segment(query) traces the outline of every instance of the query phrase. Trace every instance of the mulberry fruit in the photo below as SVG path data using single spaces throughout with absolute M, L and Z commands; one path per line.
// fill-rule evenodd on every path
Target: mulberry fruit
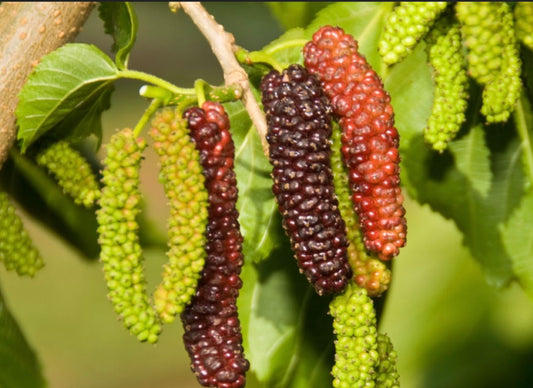
M 384 89 L 380 78 L 358 51 L 358 45 L 354 38 L 338 27 L 323 26 L 313 35 L 313 39 L 304 46 L 304 62 L 310 72 L 317 75 L 337 117 L 342 131 L 342 148 L 343 160 L 348 169 L 353 202 L 363 234 L 364 245 L 369 251 L 377 253 L 380 259 L 388 260 L 399 254 L 399 248 L 405 245 L 407 231 L 399 173 L 399 135 L 394 125 L 394 114 L 389 95 Z
M 521 62 L 516 38 L 513 14 L 510 5 L 505 2 L 458 2 L 456 6 L 456 13 L 461 25 L 462 37 L 468 51 L 467 56 L 468 72 L 479 84 L 484 85 L 481 112 L 485 116 L 488 123 L 503 122 L 507 121 L 515 106 L 520 96 L 522 85 L 520 76 L 521 72 Z
M 160 165 L 159 179 L 163 184 L 170 206 L 170 213 L 168 221 L 168 262 L 164 267 L 161 284 L 157 288 L 154 294 L 154 305 L 163 322 L 168 323 L 172 322 L 175 316 L 183 311 L 184 306 L 190 301 L 194 293 L 205 262 L 205 233 L 207 222 L 208 195 L 205 187 L 199 153 L 189 136 L 186 120 L 173 108 L 164 108 L 157 113 L 152 122 L 150 133 L 153 140 L 153 145 L 159 157 Z
M 517 39 L 523 43 L 527 47 L 531 50 L 533 50 L 533 3 L 529 2 L 517 2 L 514 8 L 515 28 L 516 35 Z
M 384 31 L 378 43 L 378 51 L 386 64 L 391 65 L 399 62 L 409 54 L 420 41 L 428 32 L 440 15 L 446 8 L 448 2 L 401 2 L 393 10 L 385 22 Z
M 339 211 L 346 225 L 346 232 L 349 243 L 347 250 L 348 261 L 353 272 L 353 279 L 358 286 L 366 289 L 369 296 L 374 297 L 379 297 L 388 289 L 391 279 L 391 272 L 386 264 L 367 252 L 364 246 L 361 235 L 359 225 L 358 218 L 354 211 L 350 195 L 350 189 L 348 181 L 348 173 L 342 161 L 341 146 L 341 131 L 337 124 L 333 122 L 332 146 L 332 150 L 331 162 L 334 175 L 334 182 L 335 190 L 339 203 Z
M 38 250 L 33 243 L 27 231 L 24 227 L 22 220 L 17 213 L 15 208 L 10 202 L 8 195 L 4 192 L 0 192 L 0 262 L 3 262 L 7 270 L 15 270 L 17 274 L 21 276 L 25 275 L 33 277 L 37 271 L 44 266 L 44 262 Z
M 343 293 L 336 296 L 330 303 L 330 313 L 333 318 L 333 329 L 336 336 L 335 345 L 335 363 L 331 372 L 334 378 L 333 388 L 356 387 L 369 387 L 374 386 L 380 360 L 378 350 L 378 335 L 376 327 L 376 316 L 372 300 L 368 296 L 365 290 L 350 282 Z
M 103 186 L 99 202 L 100 207 L 97 211 L 98 233 L 98 242 L 101 248 L 100 256 L 107 285 L 109 291 L 108 296 L 116 312 L 127 329 L 141 341 L 157 342 L 161 328 L 146 292 L 143 263 L 144 259 L 138 236 L 139 227 L 136 218 L 140 210 L 139 169 L 146 143 L 144 139 L 135 137 L 134 132 L 127 128 L 112 136 L 107 145 L 107 154 L 103 161 L 104 168 L 102 179 Z
M 429 62 L 433 69 L 435 88 L 434 101 L 431 114 L 424 132 L 425 140 L 437 151 L 444 151 L 448 144 L 456 135 L 465 119 L 465 112 L 467 107 L 468 93 L 468 79 L 466 71 L 466 65 L 462 50 L 461 34 L 459 23 L 448 17 L 442 17 L 435 25 L 426 38 Z
M 341 292 L 352 274 L 346 256 L 347 241 L 344 222 L 340 215 L 334 189 L 330 159 L 331 155 L 331 126 L 330 107 L 326 97 L 322 92 L 319 81 L 300 65 L 292 65 L 280 73 L 274 69 L 263 78 L 261 85 L 262 99 L 268 127 L 266 138 L 269 144 L 269 158 L 272 165 L 273 189 L 283 221 L 283 225 L 291 243 L 298 265 L 318 294 Z
M 95 204 L 100 195 L 100 188 L 96 177 L 89 164 L 77 150 L 73 149 L 69 143 L 65 141 L 58 141 L 47 147 L 39 152 L 36 157 L 37 164 L 44 167 L 51 172 L 53 176 L 57 179 L 59 185 L 67 195 L 71 196 L 76 204 L 89 208 Z
M 394 349 L 389 336 L 383 333 L 379 333 L 377 337 L 377 345 L 379 357 L 379 364 L 377 369 L 376 384 L 376 388 L 399 388 L 399 375 L 397 369 L 397 355 Z
M 242 253 L 242 239 L 236 206 L 238 194 L 234 169 L 234 145 L 229 129 L 229 119 L 222 105 L 215 102 L 207 101 L 200 107 L 193 107 L 186 110 L 184 116 L 187 120 L 191 137 L 200 153 L 200 162 L 204 169 L 205 183 L 209 196 L 206 252 L 207 256 L 196 293 L 181 315 L 184 331 L 183 340 L 192 362 L 191 367 L 201 385 L 210 387 L 229 388 L 243 387 L 245 383 L 245 373 L 249 367 L 249 363 L 244 357 L 240 324 L 238 317 L 236 301 L 242 284 L 239 276 L 244 259 Z

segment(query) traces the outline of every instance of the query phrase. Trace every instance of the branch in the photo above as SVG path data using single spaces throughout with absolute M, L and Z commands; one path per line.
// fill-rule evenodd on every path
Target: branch
M 42 56 L 71 41 L 77 36 L 96 3 L 92 2 L 3 2 L 0 6 L 0 169 L 7 158 L 11 147 L 14 143 L 16 138 L 16 120 L 15 111 L 18 101 L 17 95 L 23 86 L 29 74 L 39 61 Z
M 221 66 L 224 74 L 224 80 L 227 85 L 236 84 L 240 85 L 243 90 L 243 103 L 261 139 L 264 153 L 268 158 L 268 144 L 266 140 L 266 132 L 267 127 L 264 113 L 257 102 L 251 90 L 249 81 L 246 73 L 237 60 L 234 53 L 237 49 L 233 35 L 225 31 L 223 26 L 217 23 L 212 15 L 209 14 L 199 2 L 169 2 L 170 9 L 174 11 L 181 6 L 205 37 L 209 43 L 213 52 Z

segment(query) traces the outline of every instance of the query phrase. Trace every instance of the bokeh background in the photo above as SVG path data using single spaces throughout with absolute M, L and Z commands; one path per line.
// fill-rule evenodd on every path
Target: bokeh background
M 402 386 L 409 388 L 493 388 L 533 388 L 533 304 L 516 285 L 504 290 L 495 290 L 486 285 L 481 269 L 461 243 L 461 236 L 454 225 L 429 209 L 407 199 L 406 206 L 409 225 L 409 242 L 394 264 L 394 278 L 386 304 L 381 329 L 390 335 L 398 354 Z M 176 322 L 165 329 L 158 345 L 141 344 L 126 332 L 117 320 L 108 300 L 100 264 L 80 257 L 76 250 L 25 215 L 27 228 L 45 256 L 46 266 L 34 279 L 24 279 L 0 268 L 0 282 L 7 303 L 38 355 L 50 388 L 178 388 L 199 387 L 188 366 L 189 362 L 181 340 L 182 331 L 180 323 Z M 195 79 L 201 78 L 213 84 L 222 83 L 222 73 L 204 38 L 184 13 L 172 14 L 164 2 L 134 3 L 139 19 L 138 39 L 130 59 L 130 68 L 152 73 L 183 87 L 192 87 Z M 264 3 L 232 2 L 209 2 L 204 5 L 226 29 L 234 34 L 238 44 L 250 50 L 258 49 L 284 32 Z M 111 110 L 103 115 L 104 143 L 114 129 L 135 125 L 148 103 L 138 95 L 139 82 L 120 79 L 113 94 Z M 162 189 L 158 182 L 156 156 L 148 153 L 142 177 L 148 215 L 162 231 L 165 227 L 166 207 Z M 103 24 L 94 10 L 77 41 L 94 44 L 109 54 L 112 41 L 103 31 Z M 146 250 L 149 287 L 157 280 L 161 266 L 166 261 L 164 250 Z

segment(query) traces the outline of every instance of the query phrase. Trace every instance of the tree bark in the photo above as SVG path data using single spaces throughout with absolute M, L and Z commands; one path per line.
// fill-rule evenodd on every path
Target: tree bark
M 73 40 L 77 36 L 97 2 L 3 2 L 0 6 L 0 169 L 7 158 L 11 147 L 16 139 L 16 120 L 15 111 L 18 101 L 17 95 L 25 83 L 27 78 L 42 56 Z

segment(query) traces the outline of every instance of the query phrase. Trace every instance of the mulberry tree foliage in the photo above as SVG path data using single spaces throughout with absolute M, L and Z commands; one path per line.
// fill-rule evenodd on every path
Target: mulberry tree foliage
M 156 343 L 163 325 L 180 316 L 192 371 L 201 385 L 225 388 L 243 386 L 245 381 L 260 386 L 307 387 L 400 386 L 402 348 L 378 328 L 383 307 L 396 275 L 393 263 L 409 259 L 409 211 L 406 196 L 453 222 L 462 236 L 462 242 L 484 273 L 487 283 L 498 289 L 516 283 L 533 298 L 533 252 L 529 225 L 533 215 L 533 142 L 531 13 L 530 3 L 484 2 L 362 2 L 270 4 L 286 31 L 257 51 L 248 51 L 236 37 L 217 29 L 216 37 L 206 35 L 219 58 L 222 69 L 234 60 L 249 77 L 251 94 L 240 84 L 226 84 L 237 78 L 232 71 L 219 86 L 200 79 L 193 85 L 176 85 L 157 76 L 130 68 L 130 53 L 135 45 L 138 27 L 134 3 L 101 2 L 98 13 L 113 41 L 111 57 L 93 44 L 71 43 L 40 59 L 19 96 L 17 142 L 0 174 L 0 262 L 20 275 L 38 276 L 43 261 L 14 211 L 14 201 L 41 220 L 63 220 L 70 232 L 60 235 L 77 248 L 77 241 L 94 238 L 110 301 L 120 322 L 141 342 Z M 142 82 L 139 93 L 147 104 L 134 123 L 124 123 L 124 130 L 107 139 L 102 133 L 101 113 L 113 110 L 111 96 L 119 80 Z M 169 208 L 165 235 L 150 230 L 142 199 L 140 169 L 149 147 L 157 157 L 159 180 Z M 143 248 L 156 244 L 167 251 L 167 260 L 157 272 L 163 275 L 151 294 L 147 286 Z M 7 346 L 10 331 L 0 331 L 0 360 L 16 360 L 17 346 Z M 67 146 L 80 145 L 87 159 L 76 159 Z M 14 372 L 17 367 L 0 369 L 0 384 Z M 192 118 L 189 127 L 197 130 L 194 140 L 183 123 Z M 262 114 L 267 124 L 263 133 L 256 116 Z M 199 25 L 208 26 L 215 19 L 207 18 Z M 41 376 L 36 366 L 31 373 Z

